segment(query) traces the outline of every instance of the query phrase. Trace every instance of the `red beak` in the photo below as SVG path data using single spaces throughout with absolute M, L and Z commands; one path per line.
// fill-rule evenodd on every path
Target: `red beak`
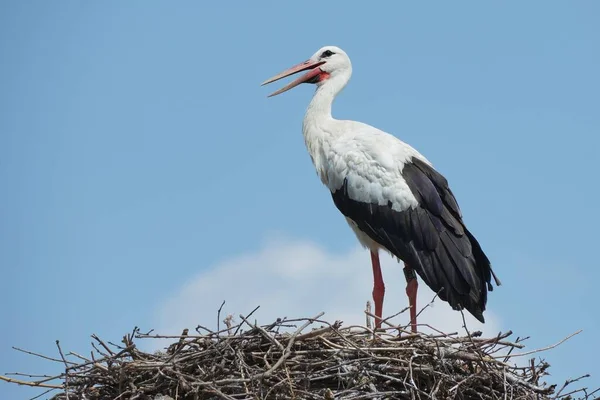
M 289 90 L 302 83 L 309 81 L 320 74 L 322 71 L 318 67 L 326 62 L 324 61 L 317 61 L 307 60 L 288 69 L 263 82 L 261 86 L 265 85 L 302 71 L 311 70 L 284 87 L 270 94 L 268 97 L 275 96 Z

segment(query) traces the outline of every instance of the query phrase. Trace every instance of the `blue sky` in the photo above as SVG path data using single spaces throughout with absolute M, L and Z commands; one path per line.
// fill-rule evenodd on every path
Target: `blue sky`
M 52 354 L 56 338 L 69 350 L 88 352 L 91 333 L 116 342 L 136 325 L 148 329 L 165 324 L 164 310 L 193 281 L 214 273 L 223 289 L 207 301 L 187 306 L 210 315 L 235 285 L 245 283 L 267 293 L 274 285 L 259 267 L 251 284 L 219 270 L 233 260 L 260 260 L 265 250 L 277 255 L 284 274 L 288 249 L 319 248 L 322 260 L 345 260 L 356 251 L 357 242 L 314 173 L 301 136 L 301 120 L 314 88 L 304 85 L 271 100 L 266 95 L 283 84 L 261 89 L 259 82 L 306 58 L 323 45 L 339 45 L 351 56 L 355 75 L 334 105 L 335 117 L 363 121 L 398 136 L 424 153 L 449 180 L 471 229 L 482 243 L 504 284 L 490 296 L 488 309 L 502 329 L 531 337 L 529 347 L 546 346 L 581 328 L 583 333 L 544 356 L 552 365 L 552 382 L 591 372 L 590 386 L 600 386 L 600 371 L 591 352 L 600 326 L 596 283 L 600 278 L 596 250 L 600 218 L 597 210 L 600 103 L 599 3 L 594 1 L 464 2 L 362 4 L 254 2 L 232 3 L 179 1 L 39 2 L 6 0 L 0 3 L 0 180 L 2 191 L 0 213 L 0 301 L 4 307 L 0 335 L 0 372 L 54 372 L 57 367 L 11 350 L 11 345 Z M 39 391 L 0 383 L 1 398 L 28 398 Z M 292 304 L 305 304 L 293 294 L 309 293 L 318 275 L 299 292 L 276 292 Z M 361 274 L 365 301 L 371 292 L 368 258 L 363 259 Z M 275 297 L 246 299 L 245 306 L 263 301 L 262 308 L 275 310 Z M 401 267 L 390 265 L 383 273 L 401 283 Z M 331 275 L 331 296 L 345 292 Z M 405 302 L 402 285 L 387 297 Z M 288 238 L 280 249 L 272 238 Z

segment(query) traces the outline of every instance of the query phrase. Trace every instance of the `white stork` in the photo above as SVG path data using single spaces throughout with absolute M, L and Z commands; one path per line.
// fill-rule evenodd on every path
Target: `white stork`
M 334 46 L 326 46 L 317 51 L 312 57 L 263 82 L 264 85 L 302 71 L 309 72 L 268 96 L 275 96 L 303 83 L 315 84 L 317 88 L 303 119 L 303 134 L 308 151 L 321 181 L 331 192 L 335 205 L 344 216 L 361 244 L 370 251 L 374 278 L 373 297 L 375 305 L 376 327 L 380 329 L 385 288 L 379 261 L 379 250 L 385 250 L 405 263 L 404 272 L 407 281 L 406 292 L 409 299 L 411 326 L 413 332 L 417 331 L 416 302 L 418 284 L 415 271 L 427 285 L 455 310 L 465 309 L 483 323 L 488 291 L 492 291 L 491 277 L 500 284 L 478 242 L 465 226 L 458 204 L 445 179 L 426 158 L 409 145 L 387 133 L 361 122 L 333 119 L 331 112 L 332 104 L 336 96 L 348 83 L 352 72 L 351 60 L 343 50 Z

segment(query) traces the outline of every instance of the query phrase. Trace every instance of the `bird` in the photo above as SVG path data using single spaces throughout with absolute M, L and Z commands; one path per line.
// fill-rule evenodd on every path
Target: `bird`
M 404 264 L 403 270 L 406 281 L 406 292 L 409 302 L 411 332 L 417 333 L 417 308 L 418 277 L 454 310 L 466 310 L 481 322 L 486 322 L 483 314 L 486 308 L 488 291 L 493 291 L 492 276 L 497 287 L 501 284 L 480 244 L 464 223 L 462 213 L 446 178 L 436 170 L 431 162 L 415 149 L 395 136 L 362 122 L 336 119 L 332 117 L 332 105 L 336 97 L 348 83 L 352 74 L 352 63 L 347 53 L 337 46 L 324 46 L 306 60 L 264 81 L 262 86 L 301 72 L 306 72 L 285 86 L 267 96 L 272 98 L 301 84 L 316 84 L 316 89 L 303 117 L 302 131 L 305 144 L 320 181 L 330 190 L 333 202 L 344 217 L 361 245 L 370 252 L 373 275 L 373 298 L 375 306 L 375 329 L 381 328 L 385 287 L 380 264 L 380 252 L 386 252 Z

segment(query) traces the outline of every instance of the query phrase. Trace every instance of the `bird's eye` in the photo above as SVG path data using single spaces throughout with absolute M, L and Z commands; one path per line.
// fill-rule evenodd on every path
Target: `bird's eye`
M 321 55 L 321 58 L 326 58 L 331 56 L 335 53 L 330 50 L 328 50 L 324 51 Z

